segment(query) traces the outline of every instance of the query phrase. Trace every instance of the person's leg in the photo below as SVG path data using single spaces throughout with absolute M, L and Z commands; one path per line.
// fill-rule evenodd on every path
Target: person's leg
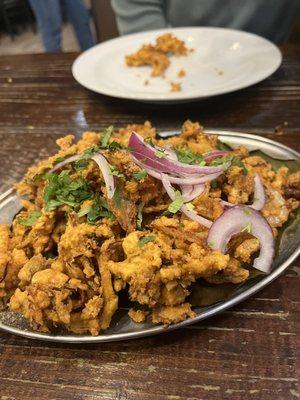
M 61 30 L 62 20 L 60 4 L 60 0 L 29 0 L 32 9 L 34 13 L 38 23 L 39 29 L 42 35 L 44 46 L 47 52 L 52 52 L 61 51 Z
M 90 18 L 89 13 L 82 0 L 62 0 L 64 8 L 67 18 L 72 24 L 74 28 L 76 35 L 77 39 L 82 50 L 86 50 L 94 45 L 94 40 L 91 32 L 90 25 Z

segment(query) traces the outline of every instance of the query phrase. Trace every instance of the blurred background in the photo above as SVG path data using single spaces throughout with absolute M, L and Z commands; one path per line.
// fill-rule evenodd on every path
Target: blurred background
M 34 10 L 35 4 L 38 5 L 41 0 L 0 0 L 0 55 L 13 54 L 40 53 L 45 51 L 39 26 L 36 20 L 37 10 Z M 92 36 L 92 40 L 96 43 L 118 36 L 118 32 L 114 13 L 112 9 L 110 0 L 83 0 L 88 13 L 89 29 Z M 85 43 L 80 47 L 76 39 L 73 28 L 76 24 L 70 17 L 69 12 L 62 11 L 61 36 L 61 50 L 66 52 L 79 51 L 85 47 Z M 300 18 L 298 17 L 295 22 L 288 40 L 289 42 L 300 43 Z M 86 48 L 90 46 L 86 45 Z

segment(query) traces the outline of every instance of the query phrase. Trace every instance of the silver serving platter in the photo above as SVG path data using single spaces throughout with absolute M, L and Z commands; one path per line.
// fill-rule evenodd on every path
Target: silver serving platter
M 91 343 L 117 341 L 138 338 L 171 331 L 203 320 L 211 317 L 237 304 L 251 296 L 269 284 L 286 270 L 291 263 L 295 260 L 300 253 L 300 226 L 297 226 L 298 231 L 292 233 L 280 248 L 274 260 L 272 272 L 266 276 L 265 275 L 248 281 L 237 289 L 228 299 L 206 307 L 195 307 L 196 317 L 167 327 L 150 323 L 138 324 L 132 322 L 128 316 L 126 309 L 119 309 L 116 313 L 114 317 L 110 328 L 98 336 L 94 337 L 90 335 L 76 335 L 65 332 L 60 332 L 57 334 L 48 334 L 33 332 L 23 318 L 18 314 L 8 311 L 0 312 L 0 329 L 10 333 L 33 339 L 38 339 L 48 341 L 70 343 Z M 292 160 L 300 163 L 300 154 L 288 147 L 276 142 L 263 137 L 244 133 L 215 130 L 210 130 L 205 133 L 218 135 L 220 140 L 234 148 L 240 145 L 246 146 L 250 150 L 259 150 L 270 156 L 279 160 Z M 10 189 L 0 197 L 0 223 L 11 223 L 14 216 L 21 208 L 20 202 L 13 189 Z M 160 136 L 164 137 L 171 136 L 179 132 L 160 132 Z

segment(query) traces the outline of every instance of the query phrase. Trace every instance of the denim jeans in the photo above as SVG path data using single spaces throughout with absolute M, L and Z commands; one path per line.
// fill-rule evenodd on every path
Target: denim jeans
M 90 28 L 89 21 L 89 14 L 82 0 L 29 0 L 30 4 L 38 22 L 39 29 L 42 35 L 44 46 L 47 52 L 54 52 L 61 51 L 61 38 L 62 16 L 62 12 L 63 10 L 67 18 L 72 24 L 79 44 L 82 50 L 86 50 L 94 45 L 94 42 Z

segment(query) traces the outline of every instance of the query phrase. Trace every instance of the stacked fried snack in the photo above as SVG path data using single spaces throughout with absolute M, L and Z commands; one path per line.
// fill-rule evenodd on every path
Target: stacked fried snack
M 202 154 L 218 149 L 218 137 L 206 135 L 199 124 L 188 121 L 183 125 L 181 135 L 166 139 L 157 139 L 155 128 L 148 122 L 141 125 L 132 125 L 114 132 L 108 130 L 104 133 L 86 132 L 76 144 L 71 134 L 56 141 L 60 149 L 57 154 L 30 168 L 23 181 L 16 186 L 24 208 L 14 219 L 12 226 L 0 225 L 0 304 L 24 315 L 35 331 L 50 332 L 58 327 L 80 334 L 88 332 L 95 336 L 110 326 L 112 317 L 118 308 L 118 294 L 126 292 L 132 306 L 128 315 L 136 322 L 144 322 L 147 317 L 154 323 L 172 324 L 195 315 L 188 300 L 191 284 L 201 278 L 212 284 L 232 283 L 238 284 L 248 280 L 253 254 L 260 249 L 260 242 L 247 231 L 231 240 L 227 255 L 212 249 L 207 243 L 208 229 L 177 211 L 172 213 L 171 202 L 160 181 L 150 176 L 133 161 L 128 143 L 132 130 L 155 145 L 176 149 L 183 162 L 195 162 Z M 275 235 L 299 203 L 296 199 L 300 178 L 300 172 L 290 174 L 285 166 L 276 171 L 261 157 L 249 155 L 246 148 L 240 147 L 231 152 L 231 160 L 235 160 L 223 175 L 205 185 L 205 191 L 191 202 L 195 212 L 214 222 L 224 211 L 223 199 L 236 204 L 249 204 L 253 195 L 255 174 L 259 174 L 266 190 L 267 200 L 261 212 L 272 228 Z M 116 182 L 116 190 L 113 198 L 109 198 L 102 174 L 96 162 L 88 157 L 100 150 L 110 164 L 110 170 Z M 62 160 L 80 154 L 75 161 L 63 164 Z
M 143 45 L 137 52 L 126 56 L 125 59 L 127 66 L 133 67 L 148 65 L 152 66 L 152 71 L 151 76 L 155 77 L 163 75 L 165 71 L 170 64 L 169 56 L 177 55 L 186 55 L 189 51 L 184 42 L 177 38 L 171 33 L 165 33 L 157 38 L 155 45 L 147 44 Z

